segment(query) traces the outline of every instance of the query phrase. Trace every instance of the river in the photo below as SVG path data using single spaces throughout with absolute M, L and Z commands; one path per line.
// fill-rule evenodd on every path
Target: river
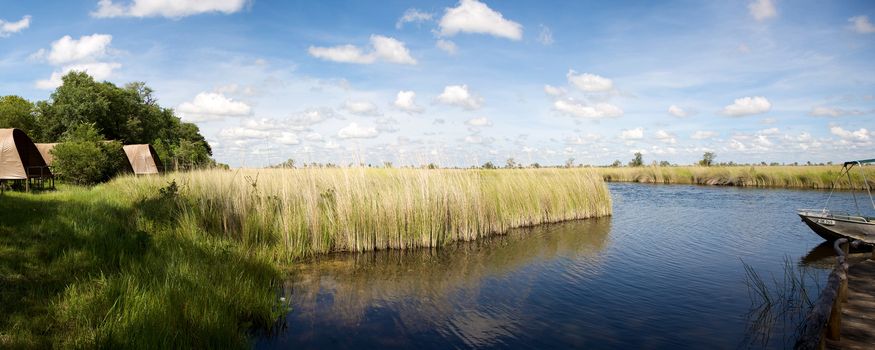
M 674 185 L 609 184 L 614 202 L 614 216 L 514 230 L 505 235 L 481 241 L 460 243 L 439 249 L 397 250 L 358 254 L 331 254 L 296 266 L 290 273 L 281 295 L 291 301 L 291 310 L 280 327 L 256 339 L 256 348 L 371 348 L 398 347 L 424 349 L 469 348 L 542 348 L 729 349 L 753 347 L 784 348 L 792 344 L 793 326 L 779 318 L 768 329 L 752 331 L 752 300 L 743 262 L 768 279 L 783 279 L 786 261 L 805 268 L 812 277 L 808 287 L 816 293 L 832 261 L 822 239 L 805 226 L 794 213 L 797 207 L 822 207 L 829 192 L 806 190 L 760 189 Z M 850 193 L 836 193 L 831 202 L 844 209 L 854 209 Z

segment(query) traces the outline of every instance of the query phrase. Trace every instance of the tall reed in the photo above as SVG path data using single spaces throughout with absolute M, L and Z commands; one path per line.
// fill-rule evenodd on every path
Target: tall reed
M 866 188 L 859 168 L 852 169 L 850 182 L 847 176 L 839 176 L 841 166 L 715 166 L 711 167 L 693 166 L 666 167 L 656 166 L 642 167 L 594 168 L 595 172 L 601 175 L 606 181 L 623 182 L 712 185 L 754 187 L 806 188 L 819 189 L 830 189 L 834 183 L 837 189 L 852 189 L 861 190 Z M 863 168 L 870 188 L 875 188 L 875 167 L 868 166 Z
M 307 169 L 211 170 L 168 174 L 156 177 L 122 178 L 109 184 L 132 198 L 149 199 L 171 180 L 178 184 L 178 219 L 182 224 L 201 228 L 203 232 L 215 232 L 246 244 L 270 247 L 279 257 L 290 259 L 320 253 L 339 251 L 366 251 L 390 248 L 435 247 L 454 241 L 466 241 L 506 231 L 511 228 L 576 219 L 611 215 L 611 199 L 608 189 L 600 177 L 585 169 L 444 170 L 347 168 Z

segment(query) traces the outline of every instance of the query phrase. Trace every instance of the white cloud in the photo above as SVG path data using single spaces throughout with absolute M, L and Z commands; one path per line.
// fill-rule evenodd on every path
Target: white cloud
M 777 11 L 774 5 L 771 0 L 755 0 L 748 4 L 749 13 L 758 21 L 762 21 L 777 16 Z
M 719 134 L 713 131 L 706 131 L 698 130 L 700 131 L 695 131 L 691 136 L 692 139 L 699 140 L 703 140 L 712 138 L 717 136 Z
M 356 115 L 367 116 L 373 116 L 380 115 L 378 108 L 375 104 L 369 101 L 346 101 L 344 104 L 344 109 L 351 113 Z
M 574 70 L 569 70 L 566 76 L 570 84 L 576 87 L 583 92 L 603 92 L 613 90 L 613 83 L 611 79 L 605 78 L 594 74 L 584 73 L 577 75 Z
M 436 41 L 436 47 L 446 52 L 451 55 L 455 55 L 458 51 L 458 49 L 455 43 L 451 41 L 443 39 L 440 39 Z
M 316 132 L 309 132 L 304 135 L 304 139 L 308 141 L 321 141 L 323 140 L 323 136 L 320 134 Z
M 434 16 L 430 13 L 424 12 L 417 9 L 412 8 L 405 11 L 401 18 L 400 17 L 396 23 L 396 29 L 401 29 L 405 23 L 417 23 L 431 21 Z
M 642 139 L 644 134 L 644 132 L 643 128 L 639 127 L 638 128 L 632 129 L 623 130 L 620 135 L 619 137 L 624 140 L 635 140 Z
M 495 139 L 491 137 L 483 137 L 479 135 L 470 135 L 465 137 L 464 142 L 472 144 L 489 144 L 494 143 Z
M 861 142 L 869 141 L 870 137 L 870 133 L 866 128 L 861 128 L 855 131 L 846 130 L 838 126 L 830 126 L 830 132 L 834 135 L 838 136 L 844 140 L 848 141 Z
M 296 134 L 289 132 L 282 132 L 279 137 L 274 138 L 275 141 L 282 144 L 287 145 L 296 145 L 300 143 L 300 141 L 297 136 Z
M 339 130 L 338 137 L 345 139 L 360 138 L 373 138 L 378 136 L 378 132 L 375 127 L 359 126 L 357 123 L 353 122 L 347 126 Z
M 262 139 L 270 137 L 270 132 L 265 131 L 261 130 L 257 130 L 241 127 L 234 127 L 230 128 L 222 129 L 219 133 L 219 137 L 225 139 L 232 139 L 236 140 L 249 139 Z
M 594 105 L 589 105 L 570 99 L 559 99 L 554 102 L 553 106 L 557 111 L 570 116 L 589 119 L 598 119 L 614 117 L 618 117 L 623 115 L 623 110 L 613 104 L 605 103 L 598 103 Z
M 757 96 L 753 97 L 746 97 L 735 99 L 733 104 L 724 107 L 723 112 L 725 115 L 732 116 L 744 116 L 764 113 L 767 112 L 771 109 L 771 103 L 764 97 Z
M 99 0 L 97 9 L 91 13 L 91 16 L 99 18 L 126 17 L 158 17 L 179 18 L 199 14 L 217 12 L 227 14 L 238 12 L 247 4 L 248 0 L 134 0 L 130 3 L 125 5 L 108 0 Z
M 676 117 L 678 117 L 682 118 L 688 116 L 688 113 L 683 109 L 682 108 L 675 105 L 671 105 L 668 109 L 668 113 Z
M 544 88 L 544 92 L 549 95 L 554 96 L 561 96 L 565 94 L 566 92 L 563 88 L 559 87 L 555 87 L 550 85 L 545 85 Z
M 283 124 L 279 121 L 272 119 L 262 118 L 260 119 L 249 119 L 245 120 L 242 124 L 245 128 L 256 130 L 276 130 L 284 128 Z
M 484 117 L 481 117 L 477 118 L 473 118 L 468 120 L 465 124 L 469 126 L 480 127 L 487 126 L 491 126 L 492 124 L 490 120 L 488 118 Z
M 27 15 L 20 20 L 15 22 L 8 22 L 0 19 L 0 37 L 7 37 L 12 34 L 17 33 L 29 27 L 30 26 L 31 16 Z
M 410 113 L 419 113 L 423 112 L 423 108 L 415 103 L 416 92 L 412 91 L 399 91 L 393 104 L 397 109 Z
M 379 35 L 371 35 L 370 39 L 371 47 L 371 51 L 366 53 L 358 47 L 353 45 L 343 45 L 331 47 L 322 47 L 310 46 L 307 51 L 311 56 L 325 60 L 344 63 L 371 64 L 379 60 L 393 63 L 414 65 L 418 62 L 411 57 L 409 52 L 404 43 L 396 39 Z
M 537 39 L 539 43 L 546 46 L 550 45 L 554 43 L 552 32 L 549 27 L 546 26 L 542 24 L 540 27 L 541 31 L 540 31 Z
M 107 79 L 112 75 L 113 71 L 121 67 L 121 64 L 117 63 L 94 62 L 92 63 L 83 63 L 64 66 L 60 71 L 53 72 L 49 79 L 42 80 L 38 80 L 35 84 L 36 87 L 42 89 L 53 89 L 62 85 L 62 77 L 72 71 L 84 72 L 87 73 L 97 81 L 102 81 Z
M 502 14 L 493 10 L 486 5 L 475 0 L 461 0 L 456 8 L 447 8 L 444 15 L 439 22 L 441 36 L 453 36 L 461 32 L 466 33 L 488 34 L 498 37 L 507 38 L 513 40 L 520 40 L 522 37 L 522 25 L 513 21 L 505 19 Z
M 848 21 L 852 23 L 852 29 L 858 33 L 865 34 L 875 33 L 875 25 L 872 24 L 867 16 L 855 16 L 848 19 Z
M 602 136 L 598 134 L 594 133 L 589 133 L 584 135 L 578 136 L 571 136 L 565 139 L 565 143 L 568 144 L 581 145 L 590 144 L 595 142 L 601 140 Z
M 218 120 L 228 116 L 235 117 L 250 115 L 251 111 L 250 106 L 245 103 L 228 98 L 221 94 L 210 92 L 201 92 L 190 102 L 185 102 L 179 105 L 177 110 L 185 121 L 200 121 Z
M 287 124 L 301 130 L 306 129 L 313 125 L 318 124 L 328 119 L 337 117 L 337 113 L 331 108 L 310 108 L 292 115 L 289 119 Z
M 483 98 L 470 92 L 467 85 L 451 85 L 445 87 L 442 93 L 437 97 L 437 101 L 449 105 L 455 105 L 470 110 L 478 109 L 482 106 Z
M 654 137 L 658 140 L 665 143 L 671 144 L 675 144 L 677 141 L 674 135 L 664 130 L 658 130 L 654 133 Z
M 332 140 L 327 140 L 322 147 L 326 149 L 336 149 L 340 148 L 340 145 L 334 141 Z
M 106 55 L 109 46 L 112 40 L 112 36 L 105 34 L 95 34 L 91 35 L 82 36 L 78 39 L 74 39 L 67 35 L 53 42 L 47 54 L 43 48 L 30 57 L 40 59 L 45 58 L 50 64 L 59 65 L 77 62 L 92 62 Z

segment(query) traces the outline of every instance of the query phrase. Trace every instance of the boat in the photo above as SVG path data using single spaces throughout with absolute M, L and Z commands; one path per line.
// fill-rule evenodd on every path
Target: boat
M 847 238 L 853 240 L 859 240 L 869 243 L 875 243 L 875 217 L 862 215 L 856 195 L 852 188 L 852 193 L 857 210 L 856 214 L 832 211 L 828 209 L 829 200 L 834 192 L 837 181 L 834 181 L 833 187 L 823 209 L 798 209 L 797 213 L 805 224 L 809 226 L 816 234 L 828 241 L 832 241 L 842 238 Z M 859 168 L 863 178 L 864 186 L 869 197 L 871 205 L 875 210 L 875 201 L 872 196 L 868 181 L 862 168 L 864 164 L 875 163 L 875 159 L 868 159 L 844 162 L 838 178 L 846 174 L 850 184 L 851 180 L 850 172 L 855 167 Z

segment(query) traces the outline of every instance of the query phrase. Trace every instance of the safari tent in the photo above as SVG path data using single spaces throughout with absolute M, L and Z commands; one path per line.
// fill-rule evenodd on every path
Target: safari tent
M 24 180 L 25 188 L 29 188 L 32 179 L 36 179 L 41 185 L 43 180 L 52 178 L 51 172 L 36 146 L 28 136 L 22 130 L 16 129 L 0 129 L 0 180 L 8 180 L 19 181 Z
M 53 157 L 50 151 L 59 143 L 35 143 L 35 145 L 47 166 L 51 167 L 53 164 Z
M 160 170 L 159 164 L 161 164 L 156 152 L 152 146 L 148 144 L 123 145 L 123 147 L 133 173 L 137 175 L 152 174 L 158 174 Z

